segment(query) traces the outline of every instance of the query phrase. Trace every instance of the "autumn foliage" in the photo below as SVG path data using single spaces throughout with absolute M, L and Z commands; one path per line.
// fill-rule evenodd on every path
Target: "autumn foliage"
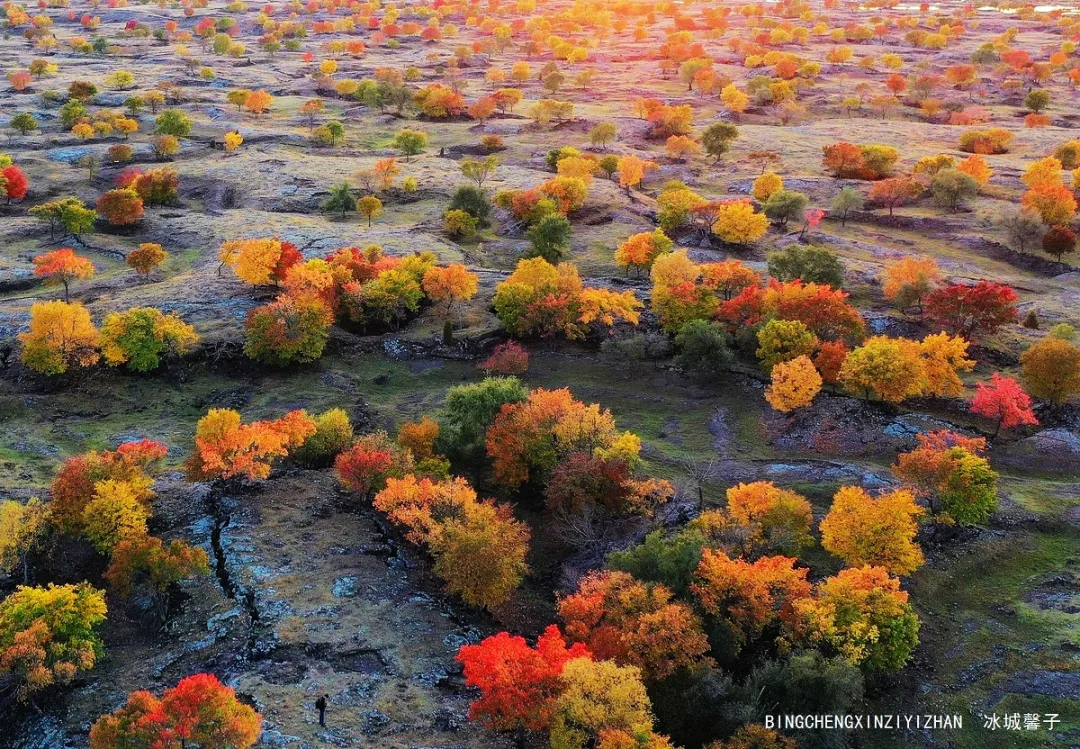
M 175 749 L 188 744 L 209 747 L 228 747 L 232 749 L 247 749 L 258 741 L 261 730 L 262 718 L 256 711 L 238 700 L 233 689 L 222 684 L 215 675 L 203 673 L 185 678 L 158 698 L 148 691 L 131 692 L 125 706 L 98 719 L 90 730 L 90 749 L 112 749 L 123 746 L 148 746 Z
M 239 412 L 228 409 L 211 409 L 197 424 L 195 438 L 195 451 L 185 464 L 189 477 L 193 480 L 227 480 L 239 477 L 255 480 L 268 478 L 273 460 L 287 456 L 290 450 L 299 446 L 316 431 L 314 421 L 302 410 L 292 411 L 275 420 L 257 421 L 243 424 Z
M 467 686 L 480 689 L 480 697 L 470 705 L 470 717 L 481 721 L 495 730 L 509 730 L 520 727 L 536 731 L 547 729 L 551 721 L 555 700 L 562 690 L 561 673 L 566 663 L 576 658 L 591 658 L 591 653 L 579 642 L 569 646 L 556 625 L 549 625 L 537 640 L 535 648 L 529 647 L 524 638 L 501 632 L 474 645 L 464 645 L 458 653 L 457 659 L 463 666 Z

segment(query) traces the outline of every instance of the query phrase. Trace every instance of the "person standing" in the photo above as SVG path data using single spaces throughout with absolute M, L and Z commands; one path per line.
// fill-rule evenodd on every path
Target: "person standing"
M 320 726 L 325 726 L 325 714 L 327 707 L 327 694 L 323 694 L 316 699 L 315 705 L 319 712 L 319 722 Z

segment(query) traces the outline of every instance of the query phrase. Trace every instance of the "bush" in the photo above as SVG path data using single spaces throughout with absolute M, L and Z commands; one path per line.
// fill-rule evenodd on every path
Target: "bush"
M 508 341 L 496 346 L 490 356 L 477 367 L 489 375 L 518 375 L 523 374 L 528 370 L 529 356 L 528 352 L 517 341 Z
M 675 339 L 679 353 L 676 359 L 676 364 L 685 371 L 702 379 L 713 379 L 719 376 L 721 370 L 730 364 L 733 359 L 733 354 L 730 347 L 730 337 L 724 326 L 718 323 L 701 320 L 691 320 L 683 325 Z
M 436 448 L 439 453 L 472 464 L 480 464 L 486 457 L 485 441 L 487 432 L 503 405 L 523 402 L 529 393 L 516 377 L 489 377 L 479 383 L 452 387 L 448 390 L 446 400 L 440 416 L 440 430 Z
M 458 209 L 453 209 L 445 211 L 444 218 L 444 231 L 449 235 L 455 237 L 470 237 L 477 231 L 477 220 L 465 211 Z
M 827 284 L 837 289 L 841 288 L 843 280 L 843 267 L 837 255 L 826 248 L 812 245 L 808 246 L 794 244 L 768 255 L 768 275 L 784 283 L 798 279 L 808 283 Z
M 322 301 L 312 298 L 296 300 L 290 297 L 282 297 L 276 301 L 251 310 L 247 316 L 244 353 L 251 358 L 270 365 L 284 366 L 294 362 L 308 362 L 317 360 L 322 354 L 334 316 Z
M 629 335 L 607 337 L 601 342 L 600 349 L 602 356 L 614 363 L 621 364 L 627 364 L 645 361 L 653 361 L 667 358 L 672 352 L 671 340 L 667 336 L 657 333 L 644 333 L 636 332 Z
M 311 467 L 325 467 L 332 464 L 336 456 L 348 448 L 352 444 L 354 433 L 348 414 L 342 409 L 332 409 L 314 417 L 316 432 L 306 439 L 303 444 L 294 451 L 295 458 L 302 464 Z

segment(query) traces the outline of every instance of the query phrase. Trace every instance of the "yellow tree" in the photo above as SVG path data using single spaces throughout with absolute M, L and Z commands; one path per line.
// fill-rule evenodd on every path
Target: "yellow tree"
M 224 242 L 218 255 L 222 262 L 232 267 L 237 276 L 251 285 L 267 285 L 272 283 L 274 271 L 282 252 L 282 243 L 276 238 L 257 238 L 259 239 L 236 240 Z
M 100 357 L 98 350 L 99 334 L 91 319 L 88 311 L 80 304 L 57 301 L 35 303 L 31 306 L 29 330 L 17 336 L 24 347 L 19 358 L 27 367 L 44 374 L 62 374 L 72 367 L 87 367 L 96 363 Z
M 896 575 L 909 575 L 922 565 L 924 557 L 915 539 L 918 528 L 916 520 L 924 511 L 916 502 L 914 494 L 905 488 L 885 493 L 875 498 L 860 487 L 844 486 L 835 494 L 830 511 L 821 522 L 822 544 L 825 549 L 839 557 L 849 566 L 856 567 L 871 565 L 882 567 Z
M 735 200 L 726 202 L 717 207 L 715 214 L 716 219 L 712 227 L 713 233 L 723 241 L 732 244 L 744 245 L 752 243 L 763 237 L 768 228 L 768 219 L 763 213 L 755 213 L 753 206 L 747 200 Z
M 822 387 L 822 378 L 808 356 L 802 355 L 794 359 L 777 364 L 772 368 L 770 385 L 766 390 L 765 396 L 770 405 L 776 410 L 786 413 L 809 405 Z

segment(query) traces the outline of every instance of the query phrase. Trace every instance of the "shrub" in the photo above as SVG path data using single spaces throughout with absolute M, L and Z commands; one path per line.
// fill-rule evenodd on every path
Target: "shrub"
M 353 428 L 347 413 L 342 409 L 331 409 L 314 417 L 315 433 L 308 437 L 293 453 L 300 463 L 312 467 L 324 467 L 330 465 L 337 455 L 348 449 L 353 440 Z

